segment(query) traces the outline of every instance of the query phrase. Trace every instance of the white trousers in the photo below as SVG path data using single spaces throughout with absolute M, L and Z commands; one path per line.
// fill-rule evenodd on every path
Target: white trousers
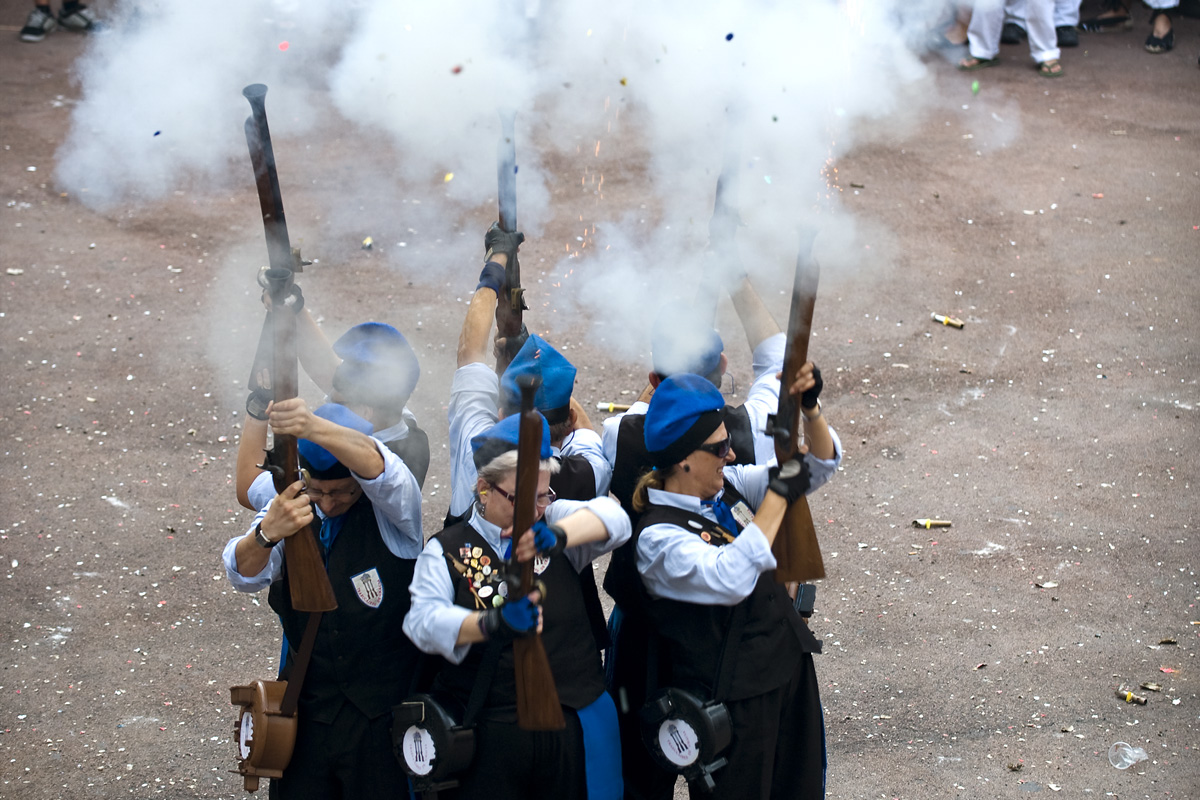
M 979 1 L 974 8 L 968 30 L 969 51 L 972 57 L 979 59 L 993 59 L 998 56 L 1005 13 L 1003 4 Z M 1052 0 L 1025 0 L 1027 31 L 1031 55 L 1035 62 L 1039 63 L 1060 58 L 1053 18 Z
M 1078 25 L 1080 17 L 1079 11 L 1082 0 L 1053 0 L 1053 22 L 1055 27 L 1073 27 Z M 1012 22 L 1024 28 L 1026 27 L 1025 14 L 1025 6 L 1026 0 L 1007 0 L 1005 7 L 1005 23 Z M 1173 0 L 1177 3 L 1180 0 Z M 1158 0 L 1162 2 L 1167 0 Z

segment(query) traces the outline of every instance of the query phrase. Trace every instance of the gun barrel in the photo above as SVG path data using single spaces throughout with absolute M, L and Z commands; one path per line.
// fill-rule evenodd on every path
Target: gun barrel
M 250 103 L 252 113 L 245 123 L 245 133 L 255 175 L 268 250 L 269 263 L 273 267 L 293 267 L 295 260 L 292 255 L 273 149 L 265 107 L 266 86 L 262 84 L 253 84 L 243 88 L 243 94 Z
M 516 180 L 515 132 L 515 110 L 502 110 L 500 116 L 502 129 L 497 148 L 497 168 L 499 219 L 500 227 L 507 232 L 517 231 Z

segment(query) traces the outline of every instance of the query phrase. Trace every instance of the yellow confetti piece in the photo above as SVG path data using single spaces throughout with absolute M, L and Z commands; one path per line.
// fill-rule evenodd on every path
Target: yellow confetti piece
M 447 172 L 444 177 L 444 182 L 447 183 L 453 180 L 454 176 L 454 172 Z
M 627 78 L 623 77 L 620 80 L 620 84 L 623 86 L 627 86 Z

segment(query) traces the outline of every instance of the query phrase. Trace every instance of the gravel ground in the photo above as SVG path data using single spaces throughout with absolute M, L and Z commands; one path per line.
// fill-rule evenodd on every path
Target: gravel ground
M 846 448 L 842 474 L 811 499 L 827 566 L 812 624 L 826 647 L 817 664 L 827 713 L 830 798 L 1020 797 L 1031 791 L 1075 797 L 1200 797 L 1196 544 L 1197 381 L 1200 107 L 1196 20 L 1176 21 L 1177 50 L 1154 58 L 1140 50 L 1144 31 L 1091 37 L 1065 55 L 1066 77 L 1046 82 L 1010 47 L 1001 66 L 971 76 L 931 61 L 932 104 L 904 127 L 878 121 L 837 165 L 841 207 L 854 215 L 863 251 L 852 259 L 821 238 L 816 253 L 826 263 L 810 353 L 826 375 L 825 407 Z M 239 797 L 227 687 L 269 674 L 279 653 L 279 630 L 263 598 L 236 594 L 226 586 L 217 554 L 251 518 L 234 501 L 232 479 L 247 368 L 261 317 L 254 288 L 256 199 L 249 184 L 233 198 L 186 184 L 165 201 L 98 213 L 61 194 L 50 178 L 75 91 L 67 71 L 83 39 L 59 34 L 31 48 L 4 30 L 0 68 L 6 100 L 0 135 L 2 397 L 5 509 L 0 515 L 4 651 L 0 691 L 0 797 Z M 425 488 L 427 533 L 449 500 L 444 415 L 456 338 L 475 266 L 431 280 L 381 246 L 366 252 L 356 236 L 328 236 L 317 214 L 379 165 L 357 157 L 365 141 L 351 132 L 314 154 L 275 133 L 293 236 L 318 263 L 301 278 L 311 307 L 333 337 L 361 319 L 386 319 L 409 334 L 422 358 L 423 379 L 412 404 L 431 435 L 435 462 Z M 581 325 L 559 323 L 554 335 L 580 367 L 578 395 L 585 402 L 626 399 L 642 388 L 646 364 L 616 356 Z M 593 196 L 576 188 L 580 169 L 563 160 L 553 219 L 523 257 L 534 316 L 558 300 L 541 258 L 574 238 Z M 634 144 L 617 142 L 603 156 L 608 204 L 655 204 Z M 747 385 L 750 357 L 726 299 L 718 313 L 738 387 Z M 1121 773 L 1108 764 L 1107 748 L 1119 739 L 1146 749 L 1150 760 Z M 783 320 L 788 263 L 760 285 L 769 306 Z M 467 240 L 479 239 L 494 212 L 484 203 L 458 221 Z M 1160 683 L 1144 706 L 1122 703 L 1113 690 Z M 412 260 L 439 255 L 439 243 L 413 239 Z M 914 518 L 951 519 L 950 529 L 914 529 Z M 964 319 L 961 331 L 931 322 L 931 311 Z M 25 4 L 0 3 L 14 21 Z

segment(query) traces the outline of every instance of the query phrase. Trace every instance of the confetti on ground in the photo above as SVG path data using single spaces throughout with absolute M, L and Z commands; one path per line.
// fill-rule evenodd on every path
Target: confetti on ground
M 363 239 L 361 246 L 361 249 L 366 250 L 371 250 L 373 247 L 373 238 L 369 236 Z
M 156 137 L 160 135 L 161 133 L 161 131 L 155 131 L 153 135 L 154 136 Z
M 726 35 L 725 38 L 726 41 L 730 41 L 734 38 L 734 34 L 731 32 Z
M 978 80 L 972 81 L 971 88 L 973 95 L 977 95 L 980 89 L 980 85 Z
M 289 42 L 283 40 L 278 47 L 280 51 L 287 51 L 290 46 Z
M 1169 667 L 1160 667 L 1160 672 L 1168 674 L 1174 674 L 1179 670 Z
M 1095 199 L 1102 199 L 1104 198 L 1104 194 L 1102 193 L 1093 193 L 1092 196 Z
M 454 176 L 454 172 L 447 172 L 443 179 L 444 183 L 447 183 L 453 180 Z
M 625 86 L 629 85 L 628 84 L 627 78 L 623 77 L 620 80 L 620 85 Z
M 456 65 L 451 68 L 451 72 L 456 75 L 461 73 L 463 69 L 461 65 Z

